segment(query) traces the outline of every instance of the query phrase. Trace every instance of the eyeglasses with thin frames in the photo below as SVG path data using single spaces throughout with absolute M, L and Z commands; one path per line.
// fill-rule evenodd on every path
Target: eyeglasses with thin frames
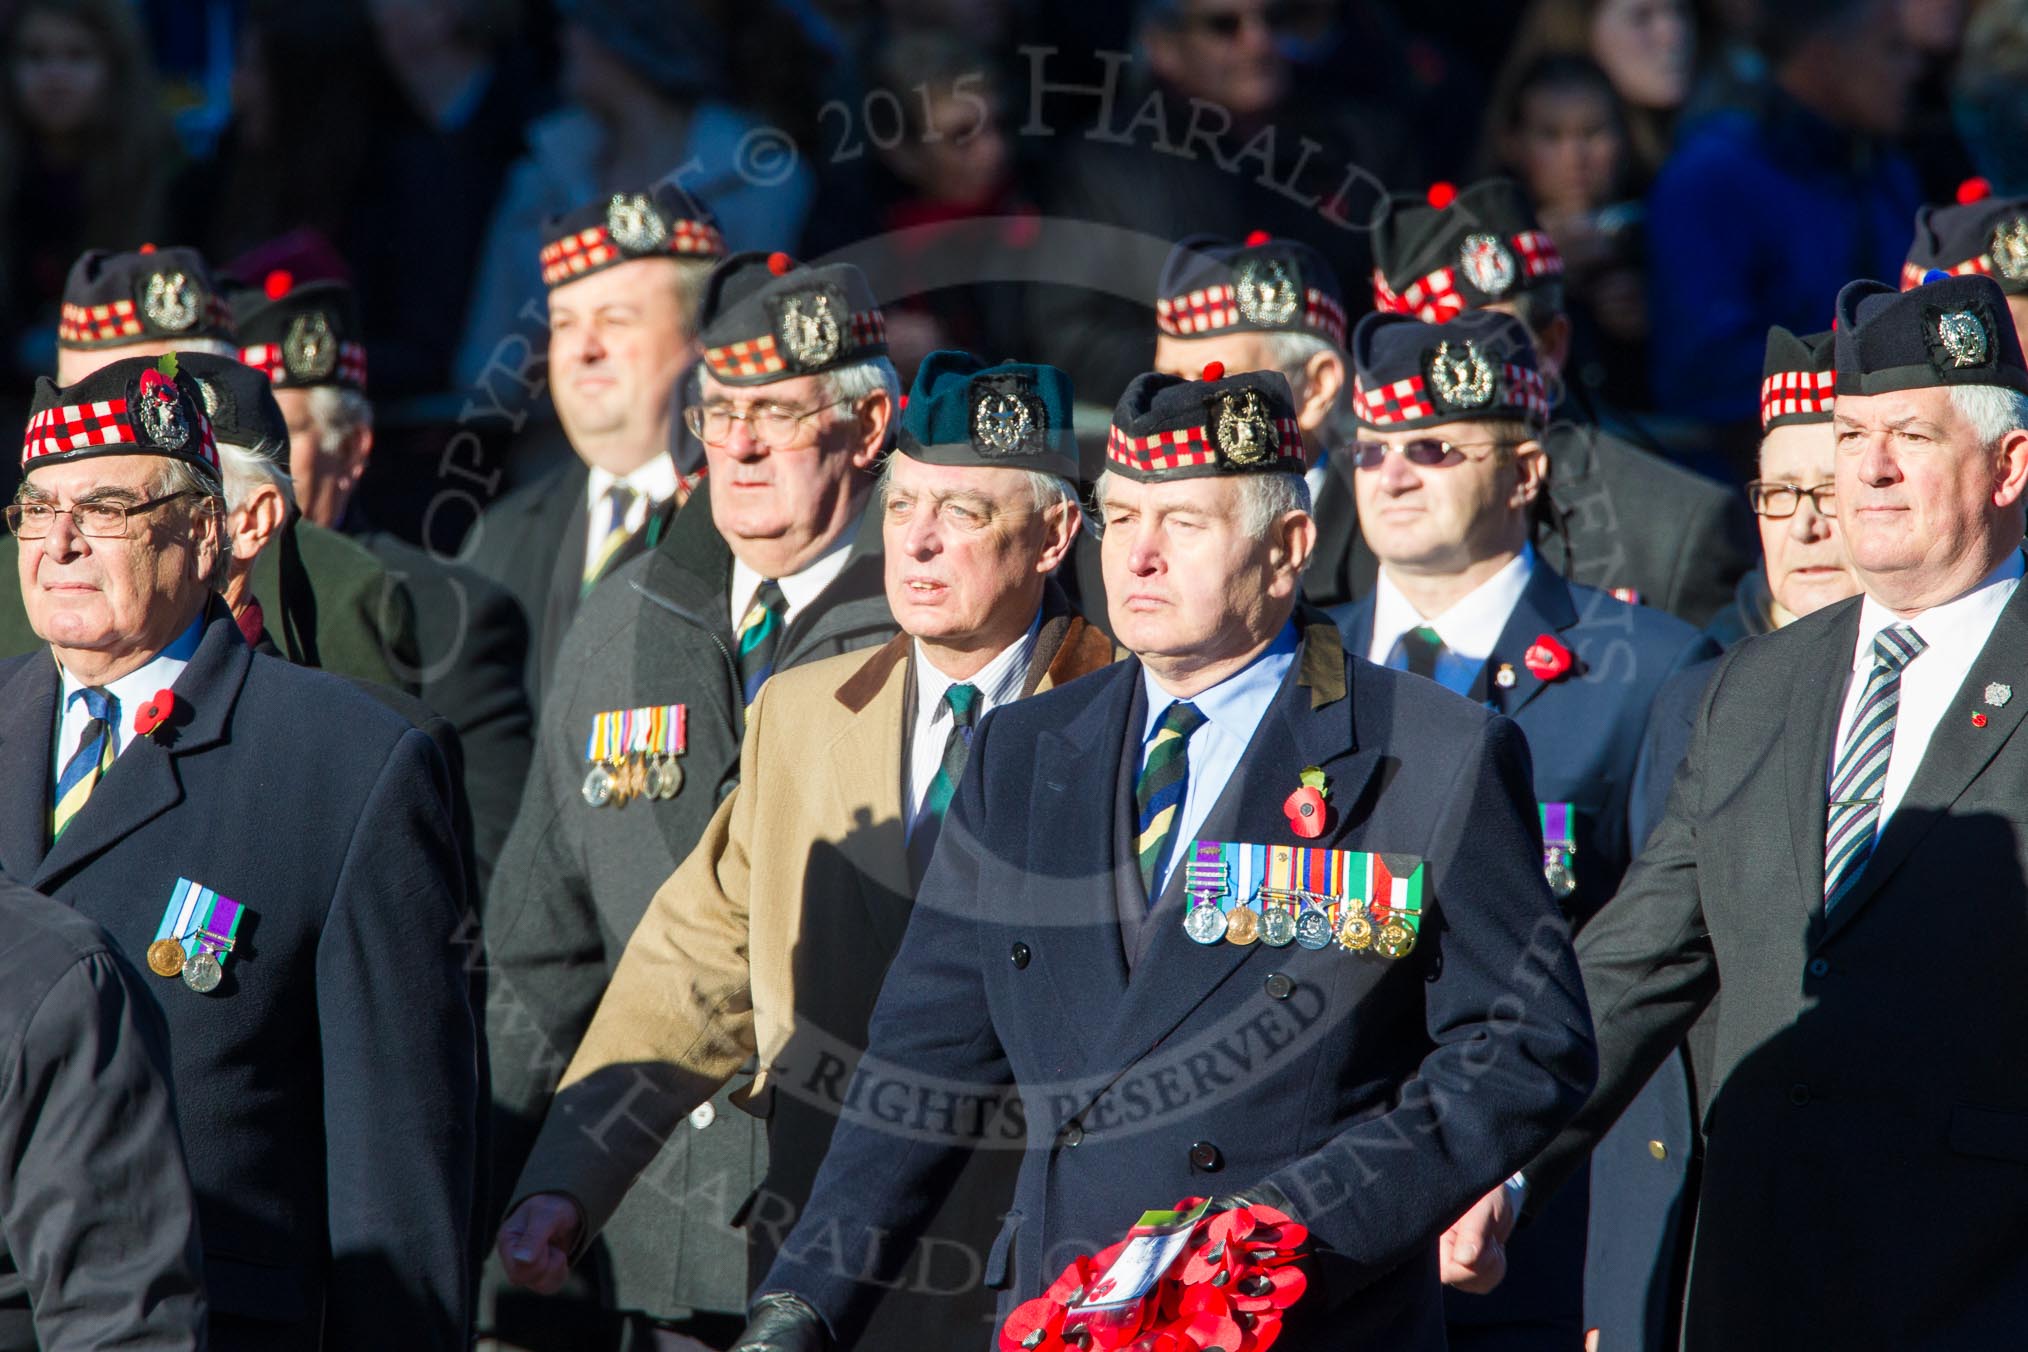
M 1748 483 L 1747 490 L 1750 507 L 1755 514 L 1772 519 L 1791 518 L 1799 508 L 1803 498 L 1808 497 L 1819 516 L 1836 519 L 1835 483 L 1826 483 L 1810 486 L 1784 482 L 1754 480 Z
M 685 408 L 684 421 L 691 432 L 707 445 L 715 447 L 724 445 L 730 439 L 734 422 L 745 422 L 754 441 L 771 450 L 785 449 L 795 442 L 805 421 L 828 409 L 853 401 L 841 398 L 803 412 L 796 412 L 776 404 L 758 404 L 741 413 L 724 406 L 692 407 Z
M 41 539 L 49 534 L 58 515 L 69 515 L 77 532 L 89 538 L 109 539 L 130 538 L 131 518 L 173 501 L 194 495 L 191 490 L 184 490 L 132 504 L 109 500 L 81 502 L 68 509 L 60 509 L 41 501 L 13 502 L 3 510 L 8 529 L 19 539 Z
M 1484 447 L 1493 450 L 1519 444 L 1513 441 L 1453 442 L 1437 438 L 1416 438 L 1396 446 L 1374 440 L 1356 440 L 1347 447 L 1348 458 L 1356 469 L 1369 471 L 1379 469 L 1390 451 L 1401 454 L 1408 463 L 1423 468 L 1449 467 L 1470 460 L 1485 458 L 1465 455 L 1466 450 Z

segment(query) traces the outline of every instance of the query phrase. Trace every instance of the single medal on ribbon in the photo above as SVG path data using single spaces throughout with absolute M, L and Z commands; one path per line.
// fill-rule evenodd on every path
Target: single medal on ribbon
M 1268 946 L 1283 947 L 1295 940 L 1297 924 L 1296 914 L 1300 905 L 1299 888 L 1300 876 L 1298 867 L 1299 857 L 1306 852 L 1289 845 L 1271 845 L 1268 852 L 1267 880 L 1261 892 L 1262 904 L 1259 939 Z
M 1224 937 L 1227 921 L 1219 902 L 1230 893 L 1229 870 L 1223 855 L 1223 847 L 1215 842 L 1200 841 L 1193 844 L 1191 855 L 1185 862 L 1185 891 L 1189 901 L 1184 920 L 1185 933 L 1195 942 L 1207 945 L 1219 943 Z
M 1560 901 L 1572 895 L 1576 886 L 1574 867 L 1576 850 L 1574 834 L 1572 805 L 1568 803 L 1541 803 L 1538 807 L 1544 842 L 1543 863 L 1545 878 L 1554 896 Z

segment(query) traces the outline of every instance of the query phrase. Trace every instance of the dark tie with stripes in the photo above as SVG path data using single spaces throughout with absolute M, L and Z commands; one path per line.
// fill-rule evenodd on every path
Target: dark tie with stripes
M 744 702 L 750 705 L 772 670 L 787 604 L 785 596 L 777 581 L 768 578 L 759 584 L 749 609 L 742 620 L 738 640 L 738 665 L 742 680 Z
M 1174 845 L 1178 818 L 1187 791 L 1189 739 L 1207 720 L 1191 702 L 1177 701 L 1170 704 L 1161 717 L 1147 751 L 1136 784 L 1137 830 L 1136 849 L 1143 886 L 1151 906 L 1156 899 L 1157 885 Z
M 1872 851 L 1878 826 L 1884 783 L 1891 757 L 1902 669 L 1927 646 L 1919 634 L 1904 624 L 1881 630 L 1874 640 L 1872 664 L 1855 717 L 1834 763 L 1827 815 L 1824 882 L 1825 909 L 1828 913 L 1859 874 Z
M 941 822 L 953 796 L 967 757 L 973 728 L 976 722 L 980 696 L 977 688 L 967 682 L 948 687 L 943 699 L 952 713 L 953 725 L 946 741 L 939 767 L 926 792 L 922 812 L 924 818 Z

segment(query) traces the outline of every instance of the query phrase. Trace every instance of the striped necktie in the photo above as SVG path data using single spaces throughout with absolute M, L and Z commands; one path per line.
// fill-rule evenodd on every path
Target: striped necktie
M 1891 757 L 1902 669 L 1927 646 L 1921 636 L 1907 625 L 1894 625 L 1877 633 L 1873 646 L 1872 663 L 1855 716 L 1834 764 L 1827 815 L 1824 881 L 1825 908 L 1828 913 L 1859 874 L 1872 851 L 1877 832 L 1884 782 Z
M 788 604 L 778 581 L 766 579 L 759 584 L 749 608 L 742 620 L 737 638 L 737 663 L 742 682 L 744 703 L 750 705 L 771 672 L 784 625 L 783 616 Z
M 113 761 L 115 750 L 112 732 L 117 700 L 104 690 L 96 687 L 82 687 L 70 696 L 71 701 L 83 700 L 89 719 L 80 737 L 78 745 L 58 776 L 53 811 L 52 842 L 60 837 L 88 799 L 96 784 Z
M 1188 773 L 1187 746 L 1190 738 L 1207 720 L 1194 704 L 1184 701 L 1175 701 L 1163 712 L 1146 753 L 1135 787 L 1137 815 L 1136 852 L 1145 892 L 1151 905 L 1157 896 L 1157 885 L 1173 847 L 1180 810 L 1186 795 Z
M 940 764 L 927 789 L 922 810 L 922 819 L 941 821 L 953 796 L 968 754 L 972 732 L 978 716 L 980 693 L 976 687 L 966 682 L 948 687 L 943 698 L 952 715 L 953 725 L 947 737 Z
M 585 571 L 581 587 L 581 595 L 589 592 L 633 536 L 627 525 L 627 518 L 639 496 L 637 491 L 623 482 L 615 482 L 604 495 L 609 507 L 608 523 L 597 549 Z

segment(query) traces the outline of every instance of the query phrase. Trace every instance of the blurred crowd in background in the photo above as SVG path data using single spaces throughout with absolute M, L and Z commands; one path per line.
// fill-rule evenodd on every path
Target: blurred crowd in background
M 487 457 L 483 498 L 567 452 L 541 400 L 537 234 L 544 217 L 672 173 L 716 211 L 731 248 L 856 257 L 877 278 L 902 379 L 939 346 L 1053 362 L 1072 371 L 1081 403 L 1107 408 L 1150 359 L 1153 268 L 1175 238 L 1266 229 L 1322 249 L 1363 309 L 1367 231 L 1382 191 L 1414 193 L 1503 171 L 1525 185 L 1564 258 L 1576 340 L 1567 394 L 1614 429 L 1719 477 L 1742 480 L 1758 432 L 1756 390 L 1766 326 L 1822 330 L 1838 283 L 1859 275 L 1895 279 L 1918 204 L 1950 200 L 1979 178 L 2000 195 L 2028 188 L 2028 0 L 1563 0 L 1445 5 L 1363 0 L 368 0 L 11 0 L 0 28 L 0 325 L 11 414 L 52 359 L 64 272 L 83 248 L 191 243 L 232 276 L 346 277 L 358 286 L 379 411 L 380 447 L 362 491 L 377 520 L 450 549 L 466 521 L 424 520 L 446 442 L 467 432 Z M 1152 239 L 1144 281 L 1076 242 L 1049 227 L 1087 221 Z

